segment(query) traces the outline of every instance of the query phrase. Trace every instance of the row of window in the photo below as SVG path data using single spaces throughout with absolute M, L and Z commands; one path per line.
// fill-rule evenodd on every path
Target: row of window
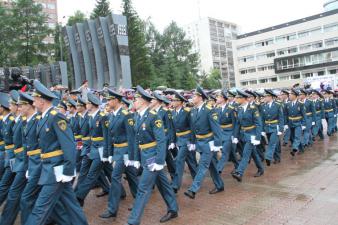
M 310 72 L 306 72 L 301 75 L 300 73 L 297 73 L 285 76 L 280 76 L 279 79 L 277 77 L 267 78 L 261 78 L 263 79 L 244 81 L 240 82 L 241 86 L 256 85 L 254 84 L 268 83 L 281 81 L 294 80 L 302 78 L 307 78 L 317 76 L 323 76 L 326 74 L 325 71 L 321 70 L 322 71 Z M 329 71 L 328 69 L 327 75 L 333 75 L 338 73 L 338 70 L 336 69 L 330 69 Z
M 289 41 L 306 37 L 314 35 L 321 33 L 324 33 L 338 30 L 338 22 L 334 22 L 336 23 L 332 23 L 307 30 L 297 32 L 279 36 L 263 40 L 258 41 L 254 43 L 251 43 L 243 45 L 237 47 L 237 50 L 240 51 L 248 50 L 254 48 L 258 48 L 271 45 L 277 43 L 281 43 Z
M 52 10 L 56 9 L 56 4 L 54 3 L 38 3 L 41 4 L 44 9 L 48 8 L 46 9 L 52 9 Z
M 240 74 L 242 74 L 242 75 L 251 73 L 260 72 L 271 70 L 275 69 L 273 64 L 269 64 L 267 65 L 263 65 L 257 66 L 257 70 L 256 67 L 252 67 L 243 69 L 240 70 Z
M 251 61 L 264 59 L 271 58 L 277 56 L 285 56 L 290 54 L 294 54 L 299 52 L 303 52 L 317 50 L 323 48 L 325 43 L 325 47 L 329 47 L 338 46 L 338 37 L 334 37 L 336 38 L 332 38 L 324 40 L 324 43 L 322 40 L 308 43 L 297 46 L 294 46 L 286 48 L 281 49 L 277 49 L 276 52 L 272 51 L 256 54 L 256 56 L 252 55 L 246 56 L 239 58 L 239 62 L 242 63 L 251 62 Z
M 309 55 L 292 57 L 292 58 L 283 59 L 279 60 L 276 62 L 277 70 L 281 71 L 284 70 L 313 65 L 331 62 L 336 61 L 338 61 L 338 50 L 335 51 L 327 52 Z

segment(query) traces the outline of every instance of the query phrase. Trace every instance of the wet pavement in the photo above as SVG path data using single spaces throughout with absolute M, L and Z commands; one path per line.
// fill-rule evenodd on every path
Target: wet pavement
M 208 191 L 213 188 L 212 180 L 208 176 L 197 194 L 195 200 L 188 199 L 183 193 L 191 183 L 190 175 L 185 173 L 183 188 L 177 195 L 180 209 L 178 218 L 166 223 L 168 225 L 206 225 L 255 224 L 322 225 L 333 225 L 338 224 L 338 140 L 336 136 L 317 141 L 312 148 L 307 149 L 304 153 L 292 158 L 289 153 L 289 147 L 282 147 L 282 162 L 276 165 L 272 165 L 266 169 L 264 176 L 257 178 L 252 177 L 256 171 L 252 162 L 249 166 L 242 183 L 238 183 L 231 176 L 232 164 L 226 167 L 222 175 L 225 185 L 225 191 L 215 195 L 209 195 Z M 86 200 L 84 209 L 90 225 L 104 225 L 109 224 L 124 225 L 129 214 L 128 207 L 132 206 L 132 199 L 125 181 L 123 182 L 129 195 L 121 203 L 117 219 L 102 219 L 98 217 L 105 209 L 107 204 L 107 196 L 96 199 L 95 194 L 101 190 L 98 189 L 91 191 Z M 143 225 L 158 224 L 160 219 L 166 212 L 165 204 L 156 188 L 145 211 L 142 221 Z

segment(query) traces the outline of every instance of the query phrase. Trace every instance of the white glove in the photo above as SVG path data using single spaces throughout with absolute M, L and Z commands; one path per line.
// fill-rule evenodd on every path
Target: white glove
M 131 161 L 133 162 L 133 166 L 137 169 L 141 168 L 140 167 L 140 162 L 138 161 Z
M 62 175 L 61 181 L 62 183 L 66 183 L 72 181 L 73 177 L 74 176 L 70 176 Z
M 334 115 L 334 117 L 337 117 L 337 115 Z
M 305 130 L 306 128 L 306 126 L 302 126 L 302 130 Z
M 168 148 L 168 150 L 171 150 L 175 148 L 175 143 L 171 143 Z
M 232 143 L 234 144 L 238 144 L 238 142 L 239 142 L 237 138 L 233 138 Z
M 312 126 L 315 126 L 315 122 L 312 122 Z
M 159 171 L 163 169 L 164 167 L 164 165 L 160 165 L 155 163 L 149 166 L 150 168 L 149 167 L 150 171 Z
M 195 144 L 188 144 L 188 150 L 191 151 L 195 151 L 196 149 L 196 148 Z
M 219 146 L 213 146 L 211 149 L 211 151 L 215 152 L 219 152 L 221 149 L 221 147 Z
M 284 131 L 285 131 L 289 128 L 288 125 L 284 125 Z
M 282 132 L 278 131 L 277 134 L 278 136 L 282 135 Z
M 256 140 L 251 140 L 251 143 L 256 146 L 257 145 L 261 144 L 260 143 L 260 141 Z
M 30 178 L 29 177 L 29 171 L 27 170 L 25 174 L 26 179 Z
M 108 162 L 108 158 L 102 158 L 101 161 L 104 162 Z
M 111 156 L 108 157 L 108 161 L 111 165 L 113 161 L 113 157 Z
M 133 166 L 133 162 L 130 160 L 124 160 L 124 163 L 126 167 L 131 166 Z
M 261 132 L 262 137 L 263 136 L 266 136 L 266 132 Z

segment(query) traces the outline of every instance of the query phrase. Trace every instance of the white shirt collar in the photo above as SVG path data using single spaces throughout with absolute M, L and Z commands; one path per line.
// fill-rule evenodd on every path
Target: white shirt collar
M 141 111 L 139 111 L 139 113 L 140 117 L 144 117 L 143 116 L 148 109 L 148 107 L 147 107 Z
M 247 103 L 242 106 L 244 110 L 245 112 L 247 108 L 249 104 L 249 103 Z
M 86 115 L 88 111 L 83 112 L 85 113 L 81 113 L 81 117 L 84 118 Z
M 181 111 L 182 107 L 178 108 L 180 109 L 176 109 L 176 112 L 179 113 Z
M 204 103 L 201 104 L 201 105 L 197 107 L 197 108 L 199 112 L 204 105 Z
M 3 117 L 3 121 L 6 121 L 7 119 L 11 114 L 12 113 L 8 113 L 7 115 Z
M 47 112 L 51 111 L 49 110 L 53 108 L 53 106 L 52 106 L 50 107 L 45 111 L 43 112 L 41 118 L 44 118 L 47 113 Z
M 37 113 L 36 112 L 32 114 L 27 120 L 28 123 Z
M 16 124 L 19 120 L 21 116 L 21 114 L 19 114 L 15 119 Z
M 113 109 L 113 115 L 116 116 L 118 112 L 119 112 L 122 107 L 121 105 L 115 112 Z
M 158 106 L 155 110 L 157 112 L 160 110 L 161 106 L 162 105 Z
M 91 113 L 91 117 L 94 118 L 100 110 L 101 109 L 97 109 L 92 115 Z

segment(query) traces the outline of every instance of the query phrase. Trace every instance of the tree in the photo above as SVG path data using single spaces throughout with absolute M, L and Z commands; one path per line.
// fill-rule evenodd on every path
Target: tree
M 182 89 L 190 89 L 195 87 L 197 78 L 199 57 L 197 53 L 191 53 L 192 41 L 185 38 L 185 32 L 175 22 L 171 22 L 168 27 L 164 30 L 163 34 L 159 35 L 150 24 L 147 35 L 148 41 L 151 40 L 151 54 L 153 63 L 156 70 L 157 80 L 164 81 L 168 87 Z
M 75 15 L 73 15 L 68 18 L 67 25 L 70 26 L 74 25 L 74 24 L 83 22 L 87 19 L 85 14 L 79 10 L 78 10 L 73 14 Z
M 41 4 L 37 4 L 32 0 L 15 0 L 12 2 L 11 15 L 12 15 L 9 23 L 12 28 L 11 36 L 11 40 L 9 43 L 12 52 L 8 54 L 11 58 L 11 63 L 17 66 L 24 65 L 36 64 L 41 63 L 46 63 L 50 54 L 47 52 L 51 50 L 51 46 L 44 41 L 52 31 L 46 23 L 48 17 L 43 13 Z
M 132 80 L 133 85 L 135 86 L 139 84 L 145 87 L 149 87 L 153 86 L 152 80 L 155 76 L 154 71 L 154 67 L 151 60 L 150 56 L 150 52 L 147 46 L 146 38 L 145 33 L 145 25 L 133 8 L 131 0 L 123 0 L 123 13 L 127 18 L 128 28 L 129 46 L 131 66 Z
M 11 27 L 9 24 L 9 20 L 11 17 L 8 9 L 4 7 L 3 6 L 1 2 L 0 3 L 0 50 L 1 48 L 0 55 L 0 67 L 4 66 L 8 66 L 8 56 L 10 52 L 10 48 L 11 49 L 9 45 L 11 31 Z
M 206 89 L 218 89 L 222 88 L 221 81 L 221 75 L 219 70 L 217 69 L 213 69 L 210 74 L 206 74 L 202 75 L 201 80 L 201 86 Z
M 108 16 L 111 12 L 109 5 L 109 0 L 96 0 L 96 4 L 94 9 L 92 13 L 91 14 L 90 18 L 93 19 L 100 17 L 104 17 Z

